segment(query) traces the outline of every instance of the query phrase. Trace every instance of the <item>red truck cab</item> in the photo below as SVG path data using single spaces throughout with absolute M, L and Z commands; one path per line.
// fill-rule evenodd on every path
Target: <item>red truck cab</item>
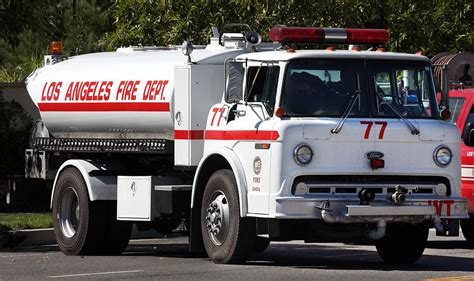
M 459 127 L 463 141 L 461 144 L 462 172 L 462 195 L 469 200 L 468 209 L 470 220 L 461 220 L 461 227 L 466 240 L 473 244 L 474 244 L 474 147 L 466 145 L 466 138 L 469 138 L 470 129 L 469 125 L 471 122 L 474 126 L 474 88 L 469 89 L 459 90 L 451 90 L 449 93 L 449 101 L 452 114 L 450 122 L 455 124 Z

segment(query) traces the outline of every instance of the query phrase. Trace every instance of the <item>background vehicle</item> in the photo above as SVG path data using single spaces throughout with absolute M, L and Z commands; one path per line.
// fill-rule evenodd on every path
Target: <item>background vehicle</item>
M 54 179 L 52 202 L 55 234 L 61 249 L 65 254 L 120 253 L 127 246 L 132 221 L 141 228 L 154 227 L 161 231 L 189 230 L 191 252 L 205 251 L 215 263 L 242 263 L 253 251 L 263 251 L 271 240 L 303 239 L 307 242 L 328 241 L 374 241 L 382 260 L 392 263 L 412 263 L 418 261 L 424 250 L 429 227 L 434 225 L 441 235 L 458 235 L 458 220 L 467 217 L 467 205 L 460 193 L 459 133 L 457 127 L 440 119 L 429 60 L 424 56 L 384 52 L 380 46 L 387 42 L 389 35 L 385 30 L 274 27 L 270 32 L 272 43 L 262 44 L 259 35 L 246 25 L 234 24 L 216 31 L 208 46 L 195 48 L 186 42 L 179 48 L 121 48 L 116 52 L 92 54 L 65 59 L 55 54 L 46 58 L 47 65 L 31 74 L 27 81 L 28 91 L 41 113 L 42 120 L 36 123 L 32 132 L 31 148 L 26 153 L 26 175 L 33 178 Z M 299 43 L 320 44 L 367 44 L 371 49 L 363 52 L 359 46 L 349 50 L 322 49 L 295 50 Z M 238 32 L 228 33 L 229 28 L 238 28 Z
M 452 115 L 449 121 L 459 127 L 462 139 L 461 146 L 462 176 L 462 196 L 468 199 L 468 210 L 471 219 L 461 221 L 461 227 L 466 240 L 474 245 L 474 154 L 473 143 L 470 135 L 474 125 L 474 109 L 473 105 L 474 101 L 474 53 L 459 53 L 455 54 L 443 53 L 433 57 L 432 61 L 435 65 L 436 81 L 441 84 L 442 67 L 446 67 L 448 84 L 450 87 L 449 96 L 450 108 Z

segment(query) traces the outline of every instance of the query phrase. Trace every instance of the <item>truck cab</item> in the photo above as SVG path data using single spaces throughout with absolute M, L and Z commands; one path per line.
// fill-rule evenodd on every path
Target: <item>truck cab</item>
M 301 239 L 307 242 L 335 242 L 374 241 L 381 257 L 387 262 L 400 263 L 413 263 L 420 257 L 427 239 L 428 227 L 435 226 L 439 235 L 458 235 L 459 227 L 456 218 L 466 218 L 466 202 L 460 195 L 459 147 L 458 128 L 441 120 L 436 98 L 430 61 L 425 56 L 371 50 L 299 49 L 287 47 L 279 50 L 242 54 L 226 63 L 226 87 L 223 101 L 211 108 L 207 121 L 203 157 L 199 165 L 195 186 L 199 186 L 199 174 L 216 155 L 224 155 L 236 162 L 232 167 L 239 192 L 240 216 L 256 219 L 257 237 L 273 240 L 285 240 Z M 204 198 L 201 206 L 202 216 L 208 218 L 201 224 L 204 244 L 212 260 L 227 259 L 213 248 L 223 245 L 230 230 L 225 218 L 230 212 L 226 193 L 208 184 L 203 194 L 209 189 L 213 195 Z M 335 43 L 329 39 L 345 34 L 356 43 L 362 43 L 365 38 L 383 37 L 382 32 L 282 27 L 274 27 L 270 33 L 271 39 L 285 45 L 291 42 L 316 42 Z M 324 37 L 317 39 L 313 37 L 322 31 Z M 336 43 L 348 43 L 340 38 Z M 235 165 L 241 172 L 235 173 Z

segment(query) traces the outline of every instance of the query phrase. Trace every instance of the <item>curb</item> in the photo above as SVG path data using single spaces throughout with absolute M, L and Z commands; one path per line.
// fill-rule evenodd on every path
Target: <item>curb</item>
M 25 239 L 15 246 L 16 247 L 35 246 L 56 244 L 56 239 L 52 228 L 48 228 L 46 229 L 41 229 L 21 230 L 13 231 L 9 232 L 9 234 L 20 239 Z
M 9 245 L 9 248 L 26 247 L 36 246 L 51 245 L 57 244 L 53 229 L 54 228 L 48 228 L 44 229 L 39 229 L 19 230 L 6 232 L 13 238 L 13 245 Z M 131 239 L 144 239 L 163 238 L 164 236 L 154 230 L 142 231 L 139 232 L 136 227 L 136 225 L 133 225 Z M 0 250 L 2 247 L 0 243 Z

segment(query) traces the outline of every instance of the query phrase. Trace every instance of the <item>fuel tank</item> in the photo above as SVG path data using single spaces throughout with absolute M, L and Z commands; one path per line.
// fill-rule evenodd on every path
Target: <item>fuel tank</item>
M 174 48 L 121 48 L 114 52 L 98 53 L 76 56 L 52 65 L 47 65 L 34 71 L 26 80 L 27 89 L 34 103 L 38 108 L 43 122 L 52 136 L 63 138 L 158 138 L 173 139 L 174 84 L 180 82 L 173 79 L 175 66 L 189 63 L 202 64 L 224 64 L 225 59 L 239 55 L 243 50 L 221 48 L 208 45 L 207 49 L 195 49 L 190 58 L 184 55 L 181 50 Z M 224 73 L 222 73 L 222 83 L 224 83 Z

